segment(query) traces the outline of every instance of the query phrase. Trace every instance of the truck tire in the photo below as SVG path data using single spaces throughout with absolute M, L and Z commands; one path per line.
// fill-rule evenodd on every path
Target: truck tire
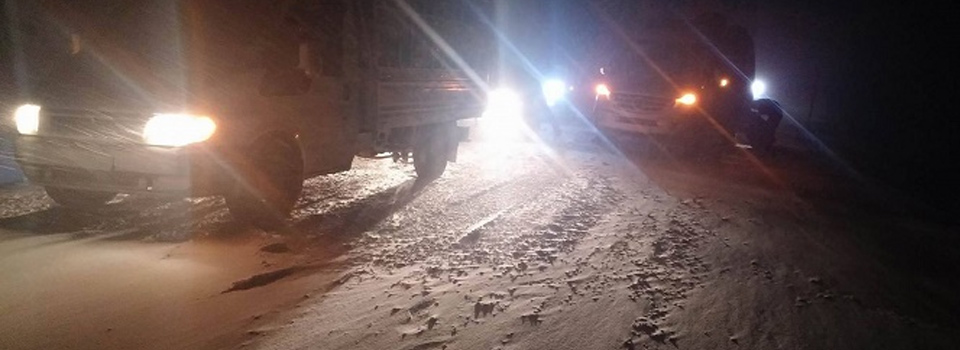
M 247 162 L 239 167 L 238 172 L 241 177 L 234 185 L 232 190 L 224 196 L 226 204 L 235 221 L 255 226 L 264 230 L 274 230 L 285 226 L 287 219 L 302 191 L 303 185 L 303 162 L 300 147 L 295 141 L 278 138 L 272 138 L 257 143 L 252 150 Z
M 45 190 L 50 198 L 60 205 L 66 207 L 78 209 L 89 209 L 101 207 L 114 198 L 118 194 L 113 192 L 105 192 L 82 190 L 68 189 L 52 187 L 46 187 Z
M 433 180 L 439 178 L 445 170 L 451 146 L 451 132 L 450 127 L 446 125 L 434 125 L 426 127 L 419 133 L 418 137 L 414 142 L 413 153 L 415 170 L 419 179 L 428 180 Z

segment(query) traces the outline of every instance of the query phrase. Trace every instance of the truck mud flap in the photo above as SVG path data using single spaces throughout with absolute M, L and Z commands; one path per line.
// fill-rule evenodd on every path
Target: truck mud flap
M 469 138 L 469 127 L 457 126 L 453 130 L 451 139 L 452 143 L 449 147 L 450 151 L 446 159 L 450 162 L 456 162 L 458 153 L 459 145 L 462 142 L 466 142 Z

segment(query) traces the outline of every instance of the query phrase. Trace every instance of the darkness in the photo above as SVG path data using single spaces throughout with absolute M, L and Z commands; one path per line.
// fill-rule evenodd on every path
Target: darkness
M 823 5 L 818 10 L 838 20 L 830 31 L 849 41 L 836 48 L 841 54 L 833 71 L 841 74 L 831 79 L 836 86 L 835 108 L 841 114 L 831 131 L 822 132 L 825 141 L 866 176 L 880 180 L 909 193 L 930 205 L 944 217 L 953 213 L 960 213 L 960 207 L 954 199 L 957 189 L 954 160 L 958 158 L 957 135 L 959 122 L 954 118 L 953 101 L 956 91 L 956 57 L 947 50 L 953 30 L 948 10 L 934 5 L 900 6 L 857 3 L 838 7 Z
M 954 161 L 960 159 L 958 137 L 960 122 L 954 109 L 958 82 L 958 58 L 953 49 L 955 26 L 948 4 L 915 3 L 910 5 L 898 5 L 875 2 L 849 2 L 817 1 L 809 2 L 738 0 L 706 1 L 676 0 L 677 7 L 708 2 L 721 9 L 748 10 L 759 25 L 752 29 L 758 41 L 758 68 L 762 69 L 764 56 L 771 67 L 808 67 L 774 73 L 789 79 L 777 82 L 775 89 L 783 94 L 785 108 L 835 152 L 867 178 L 892 186 L 906 195 L 928 205 L 933 215 L 951 220 L 950 215 L 960 212 L 960 204 L 955 199 L 958 189 Z M 586 1 L 546 1 L 547 6 L 518 6 L 541 12 L 540 26 L 563 34 L 557 41 L 568 49 L 556 54 L 568 60 L 577 58 L 576 48 L 589 40 L 583 33 L 590 32 L 589 20 L 575 18 L 589 12 L 578 10 Z M 9 12 L 12 2 L 5 1 L 0 12 L 0 75 L 0 105 L 7 104 L 16 93 L 13 65 L 14 53 Z M 792 90 L 815 94 L 815 108 L 804 99 L 794 102 L 787 97 Z M 809 56 L 777 55 L 797 47 L 811 48 Z M 804 20 L 780 20 L 800 17 Z M 520 5 L 523 1 L 508 2 Z M 809 64 L 800 60 L 816 61 Z
M 0 107 L 4 107 L 13 87 L 12 76 L 12 64 L 13 60 L 12 53 L 12 44 L 10 40 L 10 27 L 12 24 L 7 16 L 9 4 L 5 1 L 0 8 Z

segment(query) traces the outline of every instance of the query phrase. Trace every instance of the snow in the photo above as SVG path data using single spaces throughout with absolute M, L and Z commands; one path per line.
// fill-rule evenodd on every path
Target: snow
M 861 192 L 856 183 L 834 175 L 801 153 L 756 160 L 734 150 L 718 161 L 644 157 L 631 152 L 632 140 L 617 141 L 626 153 L 609 152 L 586 136 L 569 132 L 561 153 L 525 141 L 464 143 L 459 158 L 437 182 L 417 183 L 411 166 L 386 160 L 358 160 L 351 172 L 309 179 L 288 231 L 263 232 L 234 226 L 218 198 L 165 202 L 129 196 L 98 213 L 69 213 L 51 204 L 37 188 L 7 189 L 0 201 L 0 347 L 12 349 L 72 348 L 123 349 L 239 348 L 254 349 L 527 349 L 955 348 L 960 342 L 951 274 L 957 270 L 949 258 L 955 251 L 945 229 L 913 218 Z M 926 254 L 904 254 L 921 247 Z

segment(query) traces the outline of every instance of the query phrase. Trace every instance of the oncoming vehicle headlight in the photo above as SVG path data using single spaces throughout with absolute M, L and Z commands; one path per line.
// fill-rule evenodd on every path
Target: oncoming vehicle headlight
M 18 107 L 14 113 L 14 119 L 18 133 L 25 135 L 36 135 L 39 130 L 39 123 L 41 106 L 30 104 L 26 104 Z
M 728 86 L 730 82 L 728 78 L 721 78 L 719 81 L 719 86 L 722 87 L 726 87 Z
M 211 118 L 204 116 L 200 116 L 185 114 L 155 114 L 146 124 L 143 134 L 144 140 L 147 144 L 163 146 L 181 146 L 204 141 L 210 138 L 216 130 L 216 124 Z
M 598 97 L 602 96 L 608 99 L 610 98 L 611 92 L 611 91 L 607 85 L 603 84 L 598 84 L 595 89 L 596 95 Z
M 696 94 L 692 93 L 687 93 L 676 99 L 676 104 L 681 105 L 687 106 L 691 106 L 695 104 L 697 100 Z
M 503 118 L 507 118 L 512 119 L 521 117 L 523 109 L 521 99 L 517 93 L 509 89 L 503 88 L 499 88 L 488 93 L 488 99 L 486 109 L 482 117 Z
M 508 88 L 499 88 L 488 92 L 487 108 L 478 122 L 480 133 L 484 137 L 501 140 L 511 140 L 522 135 L 524 122 L 523 114 L 524 110 L 522 99 L 519 94 Z
M 557 79 L 551 79 L 546 81 L 542 85 L 542 91 L 545 99 L 548 106 L 552 106 L 554 105 L 563 99 L 567 91 L 567 87 L 565 83 L 561 80 Z
M 755 100 L 764 97 L 766 93 L 766 85 L 764 81 L 760 80 L 754 80 L 751 85 L 751 91 Z

